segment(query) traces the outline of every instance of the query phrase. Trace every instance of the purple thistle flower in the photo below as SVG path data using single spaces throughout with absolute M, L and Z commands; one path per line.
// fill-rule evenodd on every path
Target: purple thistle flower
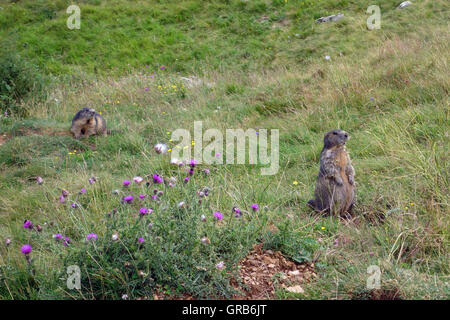
M 139 213 L 140 217 L 144 217 L 143 216 L 148 214 L 148 209 L 146 208 L 140 208 Z
M 141 245 L 142 244 L 145 242 L 144 238 L 140 237 L 139 236 L 138 241 Z
M 190 178 L 189 177 L 185 177 L 184 180 L 185 183 L 189 182 Z
M 91 233 L 86 236 L 86 240 L 89 241 L 93 239 L 94 241 L 98 239 L 98 237 L 95 233 Z
M 252 210 L 256 212 L 259 208 L 258 204 L 252 204 L 251 206 Z
M 42 177 L 38 176 L 36 179 L 37 182 L 40 186 L 43 182 L 43 181 Z
M 214 217 L 218 220 L 222 220 L 223 218 L 223 216 L 221 212 L 217 211 L 215 212 L 214 213 Z
M 65 197 L 62 195 L 60 195 L 59 199 L 60 203 L 64 203 L 65 201 Z
M 163 181 L 162 177 L 156 174 L 154 174 L 153 177 L 153 182 L 159 184 L 163 182 Z
M 23 225 L 25 229 L 33 229 L 33 225 L 31 221 L 29 220 L 25 220 L 24 223 L 24 225 Z
M 191 177 L 194 173 L 194 169 L 192 168 L 190 168 L 188 172 L 190 176 L 191 174 Z
M 66 197 L 70 194 L 69 193 L 67 190 L 63 189 L 61 191 L 63 196 Z
M 189 162 L 189 165 L 192 169 L 193 168 L 199 163 L 194 159 Z
M 147 195 L 140 194 L 139 197 L 140 199 L 144 199 L 146 196 Z
M 81 188 L 80 193 L 86 193 L 86 189 L 85 188 Z
M 134 198 L 132 198 L 134 197 L 130 195 L 123 198 L 123 200 L 124 202 L 131 203 Z
M 150 89 L 147 87 L 143 90 L 148 91 Z
M 207 168 L 206 168 L 202 170 L 203 173 L 208 174 L 210 173 L 210 170 Z
M 97 181 L 95 177 L 92 177 L 88 180 L 90 185 L 91 185 L 95 183 Z
M 77 204 L 73 202 L 71 205 L 71 207 L 75 209 L 79 207 L 78 206 Z
M 70 243 L 70 239 L 67 237 L 65 237 L 64 240 L 63 244 L 65 245 L 63 246 L 68 246 Z
M 163 70 L 165 69 L 165 66 L 160 66 L 160 69 Z
M 58 240 L 62 240 L 63 238 L 63 237 L 59 232 L 58 234 L 54 234 L 53 237 L 54 239 Z
M 152 195 L 152 200 L 157 201 L 158 200 L 158 196 L 156 195 Z
M 128 180 L 124 180 L 123 183 L 124 187 L 127 187 L 132 183 Z
M 26 256 L 30 254 L 32 250 L 32 246 L 30 244 L 26 244 L 21 247 L 21 251 L 25 256 L 26 254 Z

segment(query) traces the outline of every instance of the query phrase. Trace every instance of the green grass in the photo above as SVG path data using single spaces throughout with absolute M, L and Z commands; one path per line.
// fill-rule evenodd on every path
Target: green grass
M 449 299 L 449 260 L 448 169 L 448 57 L 448 4 L 444 1 L 414 1 L 414 5 L 403 10 L 395 10 L 398 1 L 379 1 L 382 12 L 382 30 L 368 31 L 365 25 L 368 1 L 135 1 L 81 1 L 81 30 L 68 30 L 65 26 L 67 1 L 41 1 L 0 2 L 0 43 L 55 77 L 44 101 L 32 98 L 22 103 L 31 113 L 26 120 L 12 114 L 0 117 L 0 132 L 10 139 L 0 146 L 0 236 L 12 240 L 10 247 L 0 243 L 0 299 L 120 299 L 125 292 L 130 298 L 151 297 L 156 289 L 203 298 L 230 298 L 234 292 L 229 280 L 237 275 L 237 264 L 256 243 L 262 242 L 267 249 L 279 250 L 296 261 L 313 263 L 319 276 L 302 285 L 306 293 L 297 296 L 277 289 L 277 299 L 357 299 L 370 297 L 366 287 L 367 267 L 378 264 L 382 272 L 381 285 L 385 292 L 398 291 L 402 299 Z M 193 123 L 202 119 L 204 128 L 280 129 L 280 171 L 274 176 L 260 176 L 260 165 L 200 165 L 189 183 L 184 184 L 185 170 L 169 164 L 170 155 L 157 155 L 152 147 L 160 141 L 174 147 L 167 133 L 183 127 L 193 132 Z M 350 132 L 348 147 L 356 172 L 357 192 L 355 219 L 349 222 L 333 217 L 317 217 L 305 205 L 312 198 L 324 133 L 336 127 Z M 86 105 L 100 111 L 115 134 L 78 141 L 64 135 L 75 112 Z M 122 187 L 122 180 L 138 176 L 150 178 L 154 174 L 177 178 L 176 186 L 159 185 Z M 82 291 L 66 289 L 66 266 L 78 264 L 82 271 Z M 313 19 L 342 11 L 346 17 L 337 23 L 315 24 Z M 25 243 L 32 243 L 32 273 L 19 248 Z M 132 204 L 120 203 L 125 194 L 147 194 L 146 200 L 135 199 Z M 196 75 L 203 83 L 189 88 L 179 77 Z M 44 227 L 40 233 L 22 228 L 25 218 Z M 68 248 L 51 238 L 57 232 L 72 239 Z M 141 206 L 152 207 L 155 212 L 139 220 L 138 213 Z M 100 236 L 97 242 L 86 245 L 83 238 L 92 231 Z M 197 192 L 207 185 L 212 191 L 199 204 Z M 154 189 L 164 192 L 158 203 L 150 199 Z M 230 211 L 236 205 L 245 213 L 237 220 Z M 224 212 L 223 222 L 213 222 L 213 211 Z M 58 201 L 63 188 L 70 192 L 64 205 Z M 250 204 L 259 203 L 261 210 L 252 214 Z M 225 271 L 215 269 L 218 261 L 225 261 Z M 111 241 L 112 233 L 119 232 L 120 242 Z M 199 241 L 204 235 L 211 240 L 208 246 Z M 141 248 L 137 245 L 138 236 L 147 240 Z M 45 180 L 41 186 L 35 182 L 37 175 Z M 87 183 L 91 176 L 98 177 L 94 185 Z M 188 203 L 184 210 L 176 206 L 181 201 Z M 208 176 L 200 172 L 207 167 L 212 171 Z M 87 194 L 77 193 L 84 187 Z

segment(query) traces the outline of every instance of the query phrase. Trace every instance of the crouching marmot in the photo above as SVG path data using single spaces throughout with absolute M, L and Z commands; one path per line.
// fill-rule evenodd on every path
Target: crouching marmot
M 76 113 L 72 121 L 71 130 L 70 130 L 76 140 L 82 137 L 88 137 L 92 135 L 100 135 L 107 136 L 106 124 L 106 120 L 97 112 L 91 108 L 83 108 Z
M 355 199 L 355 184 L 354 180 L 355 174 L 354 169 L 351 164 L 350 158 L 345 148 L 345 144 L 349 137 L 345 131 L 341 130 L 332 130 L 325 135 L 324 140 L 324 146 L 321 153 L 320 162 L 320 167 L 315 190 L 315 199 L 308 201 L 308 205 L 318 212 L 330 212 L 334 214 L 344 215 L 351 212 Z

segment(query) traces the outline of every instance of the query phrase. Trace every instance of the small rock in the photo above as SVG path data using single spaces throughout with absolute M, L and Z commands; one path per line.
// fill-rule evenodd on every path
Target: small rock
M 340 13 L 338 14 L 325 17 L 322 17 L 314 21 L 317 23 L 322 23 L 330 21 L 335 22 L 343 18 L 344 16 L 344 14 Z
M 287 287 L 286 290 L 293 293 L 304 293 L 304 291 L 300 285 L 296 285 L 296 286 Z
M 410 5 L 412 5 L 412 2 L 410 1 L 405 1 L 401 3 L 397 8 L 397 9 L 401 9 L 405 8 Z

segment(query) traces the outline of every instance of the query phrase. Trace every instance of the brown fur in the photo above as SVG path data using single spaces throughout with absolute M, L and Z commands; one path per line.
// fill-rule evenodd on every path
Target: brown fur
M 325 135 L 324 140 L 324 147 L 321 153 L 320 169 L 315 190 L 315 199 L 308 202 L 311 207 L 317 211 L 343 215 L 350 212 L 354 204 L 355 199 L 354 170 L 351 164 L 350 158 L 345 148 L 345 144 L 349 137 L 345 131 L 339 130 L 332 130 Z
M 76 139 L 84 137 L 88 137 L 92 135 L 100 135 L 105 136 L 107 135 L 106 122 L 104 118 L 97 112 L 93 109 L 83 108 L 75 115 L 72 121 L 71 132 Z

